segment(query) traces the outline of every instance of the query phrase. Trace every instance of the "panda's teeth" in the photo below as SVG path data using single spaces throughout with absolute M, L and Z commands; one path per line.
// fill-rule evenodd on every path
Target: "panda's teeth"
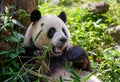
M 60 53 L 62 52 L 62 47 L 61 46 L 57 47 L 56 45 L 55 50 L 55 52 Z

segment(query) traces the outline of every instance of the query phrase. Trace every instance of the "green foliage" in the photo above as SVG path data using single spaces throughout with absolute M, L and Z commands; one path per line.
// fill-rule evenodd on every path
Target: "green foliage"
M 0 22 L 0 36 L 2 36 L 2 38 L 0 37 L 2 40 L 2 41 L 6 42 L 10 44 L 10 48 L 8 50 L 2 51 L 0 53 L 0 57 L 4 56 L 4 61 L 2 58 L 1 62 L 2 61 L 0 64 L 1 66 L 0 71 L 1 69 L 0 77 L 0 81 L 2 81 L 6 80 L 7 81 L 5 82 L 9 82 L 7 80 L 10 82 L 11 78 L 12 79 L 16 76 L 17 72 L 19 69 L 19 64 L 17 60 L 18 55 L 25 52 L 23 46 L 23 42 L 22 44 L 24 36 L 20 32 L 21 29 L 24 29 L 24 26 L 19 22 L 22 18 L 27 16 L 27 14 L 25 13 L 26 12 L 20 9 L 16 11 L 16 8 L 13 6 L 9 6 L 11 7 L 5 7 L 5 13 L 1 14 L 0 16 L 1 20 L 3 17 L 3 22 Z M 18 16 L 18 20 L 14 19 L 13 16 L 14 18 L 17 14 Z M 9 12 L 10 9 L 14 11 L 13 12 Z M 11 82 L 16 82 L 12 80 Z M 4 35 L 4 36 L 1 35 L 5 34 Z
M 16 57 L 22 52 L 24 52 L 24 49 L 20 47 L 22 47 L 23 46 L 22 41 L 23 37 L 24 38 L 23 34 L 19 33 L 20 32 L 15 29 L 15 26 L 16 24 L 20 31 L 21 28 L 24 28 L 24 26 L 19 22 L 13 18 L 13 14 L 14 15 L 12 11 L 12 13 L 9 13 L 9 9 L 6 7 L 4 15 L 3 13 L 1 17 L 3 16 L 4 18 L 4 22 L 2 23 L 1 24 L 0 32 L 3 33 L 4 33 L 5 29 L 7 30 L 10 35 L 3 37 L 3 40 L 12 43 L 10 44 L 14 44 L 15 45 L 11 46 L 13 48 L 10 48 L 10 49 L 6 51 L 0 52 L 0 55 L 4 55 L 4 54 L 11 57 L 12 58 Z M 9 8 L 14 9 L 14 5 L 13 7 L 11 7 Z M 17 12 L 19 12 L 19 10 L 16 12 L 13 12 L 18 14 Z
M 112 48 L 115 44 L 115 43 L 113 39 L 108 33 L 109 28 L 120 24 L 120 4 L 115 1 L 117 0 L 103 0 L 109 3 L 110 5 L 109 11 L 105 14 L 92 14 L 94 13 L 88 11 L 86 8 L 81 8 L 78 3 L 78 5 L 73 7 L 74 3 L 77 2 L 81 4 L 85 3 L 88 1 L 76 0 L 71 0 L 69 3 L 68 0 L 62 0 L 58 3 L 54 5 L 52 4 L 52 0 L 40 0 L 39 2 L 38 9 L 41 11 L 42 15 L 46 14 L 53 14 L 58 15 L 61 11 L 65 11 L 67 15 L 67 25 L 69 30 L 71 34 L 71 42 L 75 45 L 81 46 L 83 48 L 88 52 L 89 57 L 93 71 L 95 71 L 97 76 L 102 80 L 105 82 L 119 82 L 120 80 L 120 63 L 119 65 L 120 57 L 120 52 L 117 51 Z M 36 65 L 29 66 L 28 63 L 29 62 L 36 59 L 41 60 L 46 58 L 38 55 L 35 56 L 37 57 L 32 58 L 23 65 L 22 64 L 23 67 L 19 69 L 19 63 L 17 62 L 17 58 L 20 53 L 24 53 L 24 51 L 22 41 L 24 37 L 20 32 L 20 30 L 24 28 L 24 27 L 19 21 L 26 16 L 29 16 L 24 12 L 26 11 L 20 10 L 14 11 L 10 13 L 8 8 L 6 7 L 5 13 L 0 15 L 0 17 L 4 17 L 4 22 L 0 24 L 0 33 L 2 33 L 7 29 L 10 35 L 3 38 L 3 40 L 9 42 L 13 44 L 9 50 L 0 52 L 0 55 L 4 55 L 8 58 L 3 61 L 4 65 L 2 69 L 0 68 L 2 71 L 0 74 L 0 81 L 6 80 L 4 81 L 7 82 L 16 82 L 17 79 L 21 82 L 30 82 L 29 77 L 33 77 L 31 78 L 35 79 L 34 82 L 38 82 L 40 77 L 47 77 L 42 74 L 39 74 L 40 70 L 36 71 L 32 71 L 35 66 Z M 76 82 L 80 81 L 80 78 L 78 78 L 78 74 L 70 68 L 71 64 L 66 64 L 66 68 L 72 73 L 72 77 L 74 81 L 70 81 L 72 82 Z M 20 16 L 18 16 L 18 21 L 13 18 L 16 13 Z M 91 74 L 86 77 L 83 80 L 85 81 L 93 74 Z M 34 41 L 36 41 L 38 36 L 39 36 L 41 32 L 40 30 Z M 50 50 L 50 47 L 46 48 L 45 53 Z M 60 76 L 59 82 L 63 82 L 62 76 L 61 78 Z M 39 69 L 40 68 L 44 68 L 44 64 L 40 65 Z M 96 0 L 91 0 L 87 2 L 94 1 L 98 1 Z M 15 27 L 17 24 L 18 28 L 16 29 Z M 27 67 L 31 67 L 31 69 L 27 69 Z M 34 76 L 37 76 L 39 78 L 34 78 Z M 29 76 L 31 73 L 33 76 Z M 15 7 L 12 8 L 15 10 Z M 41 25 L 42 26 L 45 24 Z
M 104 56 L 100 58 L 103 58 L 104 61 L 101 62 L 98 66 L 99 67 L 95 67 L 100 73 L 105 74 L 104 76 L 102 75 L 99 76 L 103 79 L 104 82 L 118 82 L 120 79 L 120 68 L 119 70 L 120 66 L 119 64 L 120 58 L 120 54 L 119 56 L 120 52 L 118 52 L 110 48 L 105 49 L 103 52 L 102 50 L 103 55 L 101 56 Z

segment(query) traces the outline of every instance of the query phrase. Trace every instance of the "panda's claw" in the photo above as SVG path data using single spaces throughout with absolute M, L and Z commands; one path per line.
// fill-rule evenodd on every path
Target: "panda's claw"
M 42 50 L 35 50 L 34 53 L 34 55 L 39 55 L 39 56 L 43 54 L 45 52 Z

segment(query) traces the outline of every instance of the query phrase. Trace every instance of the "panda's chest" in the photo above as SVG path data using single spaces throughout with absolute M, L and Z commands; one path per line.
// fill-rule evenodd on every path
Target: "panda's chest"
M 54 58 L 50 58 L 50 72 L 54 73 L 58 70 L 57 69 L 61 68 L 65 68 L 67 60 L 65 57 L 52 57 Z

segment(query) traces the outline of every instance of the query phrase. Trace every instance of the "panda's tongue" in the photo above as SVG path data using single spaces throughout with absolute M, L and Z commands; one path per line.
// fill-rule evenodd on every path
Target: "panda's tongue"
M 62 51 L 62 46 L 56 46 L 55 49 L 56 54 L 57 53 L 61 53 Z

